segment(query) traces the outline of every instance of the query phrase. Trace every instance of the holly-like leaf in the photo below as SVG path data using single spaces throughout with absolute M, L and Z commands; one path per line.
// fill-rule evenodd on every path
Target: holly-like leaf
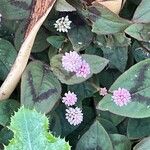
M 50 111 L 52 109 L 59 99 L 61 94 L 61 85 L 60 83 L 54 75 L 42 62 L 38 61 L 33 61 L 35 62 L 31 62 L 27 67 L 22 77 L 21 88 L 21 104 L 27 106 L 25 107 L 34 108 L 40 112 L 44 112 L 46 113 Z
M 125 116 L 133 118 L 143 118 L 150 117 L 150 91 L 149 93 L 150 87 L 150 79 L 149 81 L 150 75 L 150 59 L 146 59 L 146 60 L 140 62 L 133 66 L 119 77 L 111 87 L 110 90 L 111 91 L 117 90 L 119 87 L 127 89 L 131 94 L 131 101 L 128 105 L 120 107 L 114 103 L 111 96 L 113 95 L 109 94 L 107 95 L 99 102 L 98 109 L 106 111 L 107 110 L 113 113 L 123 116 Z
M 91 126 L 87 132 L 83 135 L 82 136 L 77 144 L 76 149 L 77 150 L 82 150 L 93 149 L 102 150 L 100 149 L 105 150 L 113 150 L 113 147 L 110 139 L 109 136 L 105 130 L 102 126 L 98 121 L 95 121 Z
M 18 112 L 16 112 L 14 116 L 11 117 L 11 123 L 9 127 L 9 129 L 13 131 L 14 135 L 13 139 L 10 142 L 8 146 L 5 146 L 5 150 L 47 150 L 70 150 L 70 147 L 68 143 L 63 139 L 58 138 L 54 137 L 51 133 L 48 133 L 48 119 L 45 115 L 41 114 L 34 110 L 30 110 L 23 107 L 21 107 Z
M 84 54 L 82 55 L 83 59 L 85 59 L 88 64 L 89 62 L 90 70 L 91 68 L 91 73 L 86 77 L 88 78 L 77 77 L 75 74 L 67 72 L 67 70 L 66 72 L 62 66 L 62 62 L 61 61 L 62 55 L 60 54 L 58 55 L 54 55 L 56 56 L 52 57 L 51 62 L 51 67 L 53 72 L 58 78 L 61 82 L 69 85 L 77 84 L 85 81 L 89 78 L 94 74 L 96 74 L 102 71 L 106 65 L 107 65 L 109 61 L 107 59 L 94 55 L 90 55 Z

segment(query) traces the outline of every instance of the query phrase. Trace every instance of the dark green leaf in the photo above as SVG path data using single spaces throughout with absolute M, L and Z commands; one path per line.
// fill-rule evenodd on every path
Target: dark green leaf
M 63 36 L 49 36 L 47 39 L 48 42 L 53 46 L 58 49 L 61 48 L 62 45 L 65 40 L 65 37 Z
M 10 118 L 14 112 L 15 111 L 19 108 L 19 103 L 17 101 L 10 99 L 6 100 L 0 101 L 0 125 L 1 125 L 5 126 L 9 124 L 10 120 Z
M 77 144 L 76 149 L 77 150 L 84 150 L 91 149 L 102 150 L 100 149 L 105 150 L 113 150 L 113 147 L 110 139 L 107 133 L 100 123 L 98 122 L 100 121 L 95 121 L 91 126 L 87 132 L 83 135 L 82 136 Z
M 72 30 L 69 30 L 68 35 L 68 37 L 71 42 L 73 46 L 73 49 L 77 51 L 78 51 L 82 49 L 84 49 L 89 46 L 89 45 L 92 41 L 93 37 L 93 35 L 90 28 L 89 27 L 85 25 L 86 26 L 76 26 L 70 29 Z
M 110 138 L 112 142 L 114 149 L 115 150 L 131 150 L 131 144 L 129 140 L 126 136 L 119 134 L 110 134 Z
M 0 39 L 0 80 L 4 80 L 9 72 L 14 62 L 17 55 L 17 52 L 11 43 L 3 39 Z
M 137 139 L 145 137 L 150 135 L 150 118 L 145 118 L 143 119 L 129 119 L 127 130 L 128 137 L 131 139 Z
M 27 1 L 21 0 L 0 0 L 0 12 L 1 12 L 3 17 L 7 19 L 14 20 L 27 18 L 29 15 L 30 10 L 31 6 L 31 4 L 32 0 L 25 0 Z

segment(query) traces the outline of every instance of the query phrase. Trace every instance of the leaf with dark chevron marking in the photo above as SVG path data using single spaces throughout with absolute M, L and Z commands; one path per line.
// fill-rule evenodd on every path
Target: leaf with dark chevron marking
M 21 88 L 21 104 L 27 106 L 25 107 L 34 108 L 38 111 L 46 113 L 50 111 L 54 106 L 59 99 L 61 94 L 61 84 L 49 69 L 45 67 L 43 63 L 39 61 L 33 61 L 35 62 L 31 62 L 27 67 L 22 77 Z
M 143 118 L 150 117 L 150 59 L 146 59 L 146 60 L 140 62 L 132 67 L 120 76 L 111 87 L 110 90 L 111 91 L 118 89 L 119 87 L 124 88 L 130 91 L 131 95 L 131 101 L 128 105 L 120 107 L 116 105 L 113 101 L 111 97 L 113 95 L 109 94 L 107 95 L 99 102 L 98 109 L 106 111 L 107 110 L 113 113 L 118 115 L 125 116 L 133 118 Z

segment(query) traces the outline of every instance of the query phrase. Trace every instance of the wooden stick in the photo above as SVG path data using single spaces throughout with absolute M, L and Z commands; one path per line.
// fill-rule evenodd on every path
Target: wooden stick
M 34 5 L 31 12 L 30 18 L 31 18 L 28 25 L 25 36 L 25 39 L 20 49 L 17 57 L 14 64 L 11 69 L 7 77 L 0 88 L 0 100 L 8 99 L 16 87 L 27 64 L 31 51 L 35 38 L 39 29 L 48 15 L 54 4 L 56 0 L 34 0 Z

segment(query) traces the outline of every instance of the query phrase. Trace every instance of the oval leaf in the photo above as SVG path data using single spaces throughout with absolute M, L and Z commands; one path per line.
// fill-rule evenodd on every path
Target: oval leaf
M 62 55 L 60 54 L 58 55 L 54 55 L 56 56 L 52 57 L 51 62 L 51 67 L 53 72 L 58 78 L 61 82 L 66 84 L 71 85 L 83 82 L 89 78 L 94 74 L 96 74 L 102 71 L 106 65 L 107 65 L 109 61 L 107 59 L 94 55 L 89 55 L 85 54 L 81 56 L 89 63 L 91 71 L 91 74 L 86 78 L 78 77 L 74 74 L 73 73 L 69 73 L 63 69 L 61 61 Z
M 60 83 L 50 70 L 44 66 L 44 64 L 38 61 L 34 61 L 36 62 L 31 62 L 27 67 L 22 77 L 21 88 L 21 104 L 27 106 L 25 107 L 34 108 L 41 112 L 49 112 L 54 106 L 59 99 L 61 94 L 61 85 Z
M 99 102 L 98 109 L 106 111 L 107 110 L 111 112 L 116 114 L 133 118 L 141 118 L 150 117 L 150 106 L 149 108 L 150 102 L 150 79 L 149 81 L 150 75 L 150 59 L 145 59 L 147 60 L 142 61 L 139 63 L 138 63 L 132 67 L 120 76 L 116 81 L 111 87 L 110 90 L 111 91 L 118 89 L 119 87 L 124 88 L 130 91 L 131 95 L 131 101 L 128 105 L 120 107 L 116 105 L 113 101 L 111 97 L 113 95 L 109 94 L 107 95 Z
M 87 132 L 82 136 L 77 144 L 76 149 L 77 150 L 85 150 L 89 149 L 98 150 L 113 150 L 113 147 L 110 139 L 106 131 L 105 130 L 98 121 L 95 121 L 91 126 Z

